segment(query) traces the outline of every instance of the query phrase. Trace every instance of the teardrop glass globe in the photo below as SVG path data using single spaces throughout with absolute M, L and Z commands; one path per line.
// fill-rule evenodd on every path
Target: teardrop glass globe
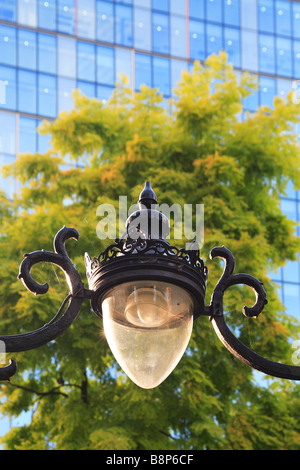
M 152 281 L 137 281 L 119 285 L 109 290 L 102 302 L 102 309 L 104 332 L 110 348 L 120 366 L 129 378 L 140 387 L 148 389 L 156 387 L 165 380 L 177 365 L 185 351 L 191 336 L 193 324 L 193 300 L 190 294 L 182 288 L 168 283 Z

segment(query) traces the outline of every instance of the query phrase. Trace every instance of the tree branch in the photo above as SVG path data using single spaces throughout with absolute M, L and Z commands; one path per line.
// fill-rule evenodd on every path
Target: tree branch
M 61 395 L 67 398 L 68 398 L 68 395 L 66 393 L 59 391 L 60 387 L 55 387 L 52 389 L 46 392 L 40 392 L 29 387 L 24 386 L 20 385 L 10 382 L 7 383 L 7 384 L 16 388 L 18 388 L 31 393 L 35 394 L 40 397 L 44 397 L 50 395 Z

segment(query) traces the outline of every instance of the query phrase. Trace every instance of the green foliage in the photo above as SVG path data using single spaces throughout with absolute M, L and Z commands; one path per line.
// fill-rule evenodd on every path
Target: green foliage
M 109 242 L 97 239 L 96 227 L 99 220 L 95 212 L 99 204 L 110 202 L 118 209 L 118 196 L 127 194 L 130 204 L 135 203 L 145 181 L 150 180 L 160 203 L 205 204 L 205 241 L 201 254 L 209 270 L 206 304 L 222 271 L 222 266 L 208 257 L 211 247 L 224 244 L 235 254 L 238 272 L 247 272 L 263 281 L 268 294 L 269 303 L 258 320 L 244 318 L 241 313 L 243 305 L 253 303 L 253 294 L 243 287 L 231 288 L 225 299 L 229 323 L 245 344 L 271 359 L 290 363 L 292 354 L 289 340 L 300 332 L 296 320 L 287 316 L 267 272 L 297 258 L 299 240 L 295 235 L 295 224 L 283 215 L 280 208 L 280 198 L 290 180 L 300 188 L 299 147 L 292 130 L 299 117 L 299 105 L 294 104 L 291 94 L 286 100 L 275 98 L 274 109 L 263 107 L 241 119 L 243 99 L 255 90 L 256 84 L 247 73 L 237 78 L 224 53 L 207 58 L 206 64 L 195 63 L 193 73 L 185 72 L 168 107 L 158 91 L 142 86 L 139 92 L 133 93 L 124 77 L 107 103 L 87 98 L 78 91 L 74 92 L 74 109 L 61 113 L 55 121 L 43 123 L 39 132 L 51 135 L 51 149 L 44 154 L 21 155 L 13 166 L 6 167 L 5 172 L 18 178 L 23 184 L 13 203 L 0 196 L 1 229 L 0 256 L 2 266 L 0 288 L 0 327 L 4 334 L 14 334 L 33 330 L 50 321 L 68 292 L 62 272 L 50 265 L 35 266 L 33 276 L 41 282 L 48 281 L 51 287 L 47 295 L 34 298 L 15 277 L 24 253 L 43 248 L 52 250 L 52 238 L 63 225 L 76 228 L 80 234 L 79 242 L 69 241 L 67 247 L 69 254 L 84 280 L 85 272 L 82 254 L 86 251 L 96 257 Z M 12 355 L 19 364 L 18 374 L 10 382 L 1 385 L 3 400 L 2 413 L 17 417 L 23 410 L 32 412 L 32 423 L 11 430 L 2 440 L 7 449 L 263 449 L 299 449 L 299 388 L 294 384 L 275 381 L 269 387 L 254 381 L 252 370 L 232 357 L 216 337 L 207 318 L 197 319 L 187 352 L 173 373 L 155 390 L 138 389 L 120 370 L 107 346 L 100 321 L 85 302 L 78 319 L 60 338 L 40 349 Z

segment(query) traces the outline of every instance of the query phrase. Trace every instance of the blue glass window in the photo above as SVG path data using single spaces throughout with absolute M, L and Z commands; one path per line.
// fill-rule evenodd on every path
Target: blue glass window
M 226 27 L 224 32 L 225 48 L 226 51 L 228 55 L 228 59 L 230 63 L 232 63 L 235 67 L 239 68 L 240 66 L 240 34 L 238 29 Z
M 135 90 L 139 90 L 141 85 L 144 84 L 148 86 L 149 87 L 151 87 L 152 83 L 151 82 L 151 56 L 143 54 L 136 53 L 135 56 Z
M 159 92 L 166 96 L 170 96 L 170 63 L 169 59 L 158 57 L 153 57 L 153 88 L 159 88 Z
M 183 57 L 187 57 L 186 42 L 186 21 L 185 17 L 171 15 L 171 54 L 174 56 Z
M 0 18 L 6 21 L 16 22 L 16 0 L 0 0 Z
M 194 60 L 205 60 L 205 39 L 204 24 L 202 21 L 190 20 L 189 25 L 189 36 L 190 54 L 190 58 Z
M 93 44 L 82 42 L 77 42 L 77 65 L 78 69 L 77 76 L 79 80 L 90 81 L 94 82 L 95 80 L 96 61 L 95 58 L 95 47 Z
M 118 82 L 121 74 L 125 74 L 129 79 L 129 84 L 133 83 L 132 82 L 132 52 L 129 50 L 118 48 L 116 48 L 115 57 L 116 68 L 115 71 L 116 75 L 115 78 Z
M 38 34 L 38 71 L 46 73 L 51 73 L 55 74 L 56 72 L 57 55 L 56 52 L 56 37 L 51 35 L 45 34 Z
M 221 22 L 222 22 L 222 0 L 206 0 L 206 16 L 208 21 Z
M 152 8 L 155 10 L 159 10 L 167 12 L 169 11 L 169 0 L 152 0 Z
M 0 63 L 8 65 L 16 65 L 16 29 L 8 26 L 0 25 Z
M 94 83 L 86 82 L 82 81 L 78 81 L 77 84 L 77 88 L 86 96 L 90 98 L 92 98 L 96 96 L 95 85 Z
M 187 69 L 187 62 L 184 62 L 180 60 L 172 59 L 171 62 L 171 93 L 173 93 L 173 89 L 178 86 L 178 82 L 180 81 L 182 73 L 182 71 Z
M 133 39 L 132 34 L 133 25 L 132 24 L 132 7 L 124 5 L 115 5 L 115 39 L 116 43 L 121 45 L 128 46 L 132 46 Z
M 274 37 L 269 35 L 259 34 L 259 67 L 261 72 L 270 73 L 270 74 L 275 73 L 275 56 Z
M 287 314 L 299 318 L 300 313 L 299 290 L 299 285 L 295 284 L 285 283 L 283 283 L 283 294 L 284 306 L 285 304 Z
M 0 66 L 0 74 L 1 80 L 5 87 L 5 102 L 0 104 L 0 107 L 11 110 L 16 110 L 16 70 L 13 68 L 4 66 Z
M 274 33 L 274 1 L 272 0 L 258 0 L 258 15 L 259 29 L 264 32 Z
M 224 20 L 225 24 L 236 26 L 240 26 L 240 0 L 223 0 L 224 10 Z
M 74 1 L 76 0 L 57 0 L 58 2 L 58 31 L 68 34 L 74 35 L 75 31 L 75 14 Z
M 300 3 L 296 2 L 292 2 L 293 6 L 292 21 L 293 19 L 293 36 L 300 39 Z
M 18 70 L 18 111 L 31 114 L 36 114 L 36 73 L 34 72 L 23 70 Z
M 241 40 L 242 48 L 241 52 L 242 56 L 242 68 L 246 70 L 257 72 L 258 70 L 258 56 L 257 49 L 258 51 L 257 40 L 257 33 L 254 31 L 249 31 L 244 29 L 241 30 L 242 42 Z
M 114 60 L 114 49 L 110 47 L 97 46 L 97 82 L 100 83 L 110 85 L 114 85 L 115 81 L 114 79 L 115 75 Z
M 100 1 L 98 0 L 96 6 L 97 21 L 96 28 L 97 34 L 97 39 L 103 41 L 112 43 L 114 40 L 114 8 L 113 4 L 105 1 Z
M 54 30 L 56 29 L 56 0 L 39 0 L 38 7 L 38 26 L 45 29 Z
M 257 29 L 257 2 L 253 0 L 240 0 L 241 8 L 241 26 L 244 28 L 255 30 Z
M 169 53 L 169 16 L 164 14 L 157 13 L 153 13 L 152 18 L 152 32 L 153 50 L 154 52 Z
M 258 91 L 254 91 L 247 97 L 243 99 L 243 108 L 246 112 L 247 111 L 253 112 L 257 110 L 259 106 L 259 95 Z
M 285 38 L 277 37 L 276 42 L 277 62 L 276 60 L 277 68 L 277 74 L 285 76 L 292 76 L 292 62 L 291 45 L 291 41 L 289 38 Z
M 170 11 L 171 13 L 183 16 L 185 16 L 186 12 L 185 10 L 186 8 L 185 1 L 179 0 L 170 0 Z
M 204 0 L 189 0 L 189 16 L 198 19 L 204 19 Z
M 36 129 L 37 123 L 36 119 L 20 116 L 19 121 L 19 153 L 25 153 L 29 152 L 31 153 L 35 153 L 37 149 L 37 138 Z
M 151 0 L 134 0 L 134 2 L 133 2 L 135 6 L 140 6 L 145 8 L 149 8 L 150 10 L 151 6 Z
M 260 77 L 260 104 L 263 105 L 270 106 L 268 107 L 273 108 L 273 100 L 276 93 L 276 84 L 275 79 L 267 77 Z
M 77 29 L 78 36 L 93 39 L 95 38 L 95 19 L 96 15 L 95 8 L 95 4 L 94 0 L 77 0 L 77 25 L 78 31 Z
M 115 3 L 125 4 L 132 5 L 132 0 L 115 0 Z M 113 0 L 109 0 L 107 1 L 111 1 Z
M 58 77 L 58 112 L 71 110 L 73 107 L 73 101 L 72 94 L 76 87 L 76 83 L 74 79 L 65 78 L 61 77 Z
M 36 69 L 37 58 L 36 43 L 36 33 L 31 31 L 23 30 L 18 30 L 18 63 L 19 67 L 31 69 Z
M 276 0 L 275 12 L 276 24 L 276 30 L 277 34 L 287 35 L 291 35 L 291 17 L 290 2 L 289 2 L 282 0 Z
M 58 36 L 58 74 L 63 76 L 72 78 L 76 76 L 76 42 L 73 38 Z
M 18 0 L 18 22 L 24 25 L 35 27 L 37 26 L 37 0 Z
M 0 114 L 0 153 L 15 155 L 16 153 L 16 115 L 14 114 L 1 111 Z
M 111 96 L 113 91 L 113 87 L 106 86 L 102 85 L 97 85 L 97 98 L 102 101 L 104 102 L 108 101 Z
M 55 118 L 57 113 L 56 106 L 57 92 L 56 77 L 50 75 L 42 74 L 38 74 L 38 114 L 42 116 Z
M 296 41 L 295 39 L 294 44 L 293 58 L 294 70 L 294 76 L 296 77 L 300 77 L 300 41 Z M 300 95 L 299 96 L 300 98 Z
M 142 9 L 137 7 L 134 12 L 134 39 L 135 47 L 139 49 L 150 51 L 151 49 L 151 14 L 150 10 Z
M 207 54 L 210 55 L 214 53 L 218 54 L 223 47 L 222 34 L 222 27 L 217 25 L 209 24 L 207 24 Z

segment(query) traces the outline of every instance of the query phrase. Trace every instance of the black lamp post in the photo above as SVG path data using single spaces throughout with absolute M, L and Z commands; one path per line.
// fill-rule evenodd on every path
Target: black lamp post
M 86 290 L 79 274 L 69 258 L 65 248 L 65 241 L 70 238 L 78 239 L 79 235 L 75 229 L 63 227 L 54 238 L 54 252 L 36 251 L 26 255 L 20 266 L 19 277 L 27 288 L 36 295 L 48 292 L 48 284 L 39 285 L 31 276 L 32 265 L 41 262 L 53 263 L 63 269 L 69 288 L 69 294 L 52 320 L 40 329 L 24 334 L 0 337 L 5 344 L 6 352 L 15 352 L 33 349 L 48 343 L 63 333 L 76 320 L 84 299 L 90 299 L 92 309 L 103 321 L 106 338 L 114 356 L 128 376 L 140 387 L 153 388 L 160 384 L 174 369 L 184 353 L 189 341 L 194 321 L 200 316 L 208 316 L 220 340 L 233 355 L 251 367 L 272 376 L 300 381 L 300 367 L 290 366 L 265 359 L 244 345 L 228 328 L 223 312 L 223 295 L 228 287 L 238 284 L 247 285 L 256 292 L 256 301 L 253 307 L 244 307 L 243 312 L 246 317 L 257 317 L 267 303 L 266 294 L 261 282 L 247 274 L 234 274 L 234 257 L 226 247 L 214 247 L 209 256 L 223 258 L 225 262 L 224 271 L 213 292 L 210 304 L 205 306 L 205 294 L 208 271 L 199 255 L 199 249 L 184 250 L 170 245 L 166 239 L 169 232 L 168 218 L 154 208 L 158 201 L 148 182 L 139 198 L 140 209 L 129 216 L 126 225 L 126 235 L 124 240 L 118 239 L 97 257 L 92 258 L 85 253 L 88 286 Z M 0 380 L 8 380 L 16 371 L 16 362 L 12 359 L 8 366 L 0 368 Z M 63 308 L 68 301 L 68 307 L 62 315 Z

